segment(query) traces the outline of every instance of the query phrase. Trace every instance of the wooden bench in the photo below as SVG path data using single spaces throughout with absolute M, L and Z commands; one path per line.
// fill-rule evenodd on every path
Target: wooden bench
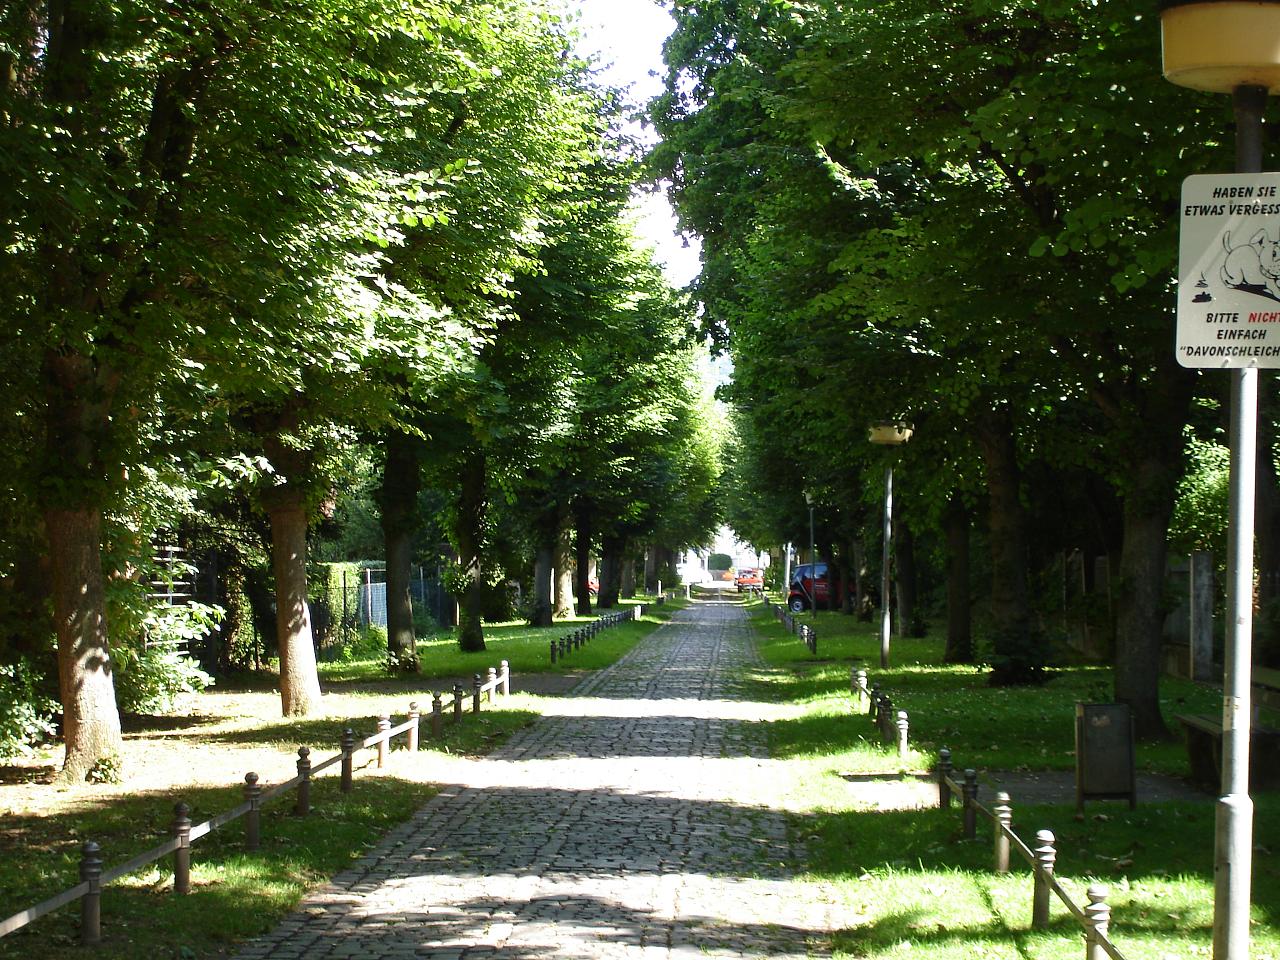
M 1190 766 L 1190 780 L 1216 790 L 1221 783 L 1223 727 L 1220 719 L 1205 715 L 1179 715 L 1175 718 L 1183 725 Z M 1250 790 L 1280 787 L 1280 730 L 1255 725 L 1250 730 Z
M 1274 710 L 1280 710 L 1280 670 L 1255 666 L 1252 669 L 1251 677 L 1252 681 L 1252 693 L 1254 702 Z

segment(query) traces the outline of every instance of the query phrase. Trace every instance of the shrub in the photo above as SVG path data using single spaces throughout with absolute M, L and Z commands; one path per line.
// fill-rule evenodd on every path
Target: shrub
M 180 695 L 201 691 L 215 681 L 182 651 L 203 638 L 221 617 L 222 609 L 192 602 L 185 606 L 152 606 L 143 619 L 141 637 L 132 643 L 118 646 L 113 654 L 116 662 L 115 682 L 117 701 L 121 711 L 133 713 L 162 713 L 171 709 Z
M 733 565 L 732 557 L 726 554 L 720 553 L 711 553 L 707 562 L 707 569 L 713 572 L 731 570 Z
M 60 709 L 59 704 L 42 693 L 42 679 L 25 660 L 0 665 L 0 761 L 30 753 L 32 746 L 53 737 L 56 733 L 53 718 Z

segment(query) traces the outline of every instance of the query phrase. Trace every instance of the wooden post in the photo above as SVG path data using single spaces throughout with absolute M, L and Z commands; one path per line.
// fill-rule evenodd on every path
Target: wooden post
M 480 674 L 477 673 L 473 675 L 472 689 L 473 687 L 473 713 L 477 714 L 481 712 L 481 689 L 483 684 L 482 679 Z
M 890 697 L 885 695 L 882 700 L 881 707 L 879 712 L 880 728 L 880 732 L 882 741 L 891 741 L 893 737 L 894 720 L 895 712 L 893 703 Z
M 190 863 L 191 845 L 190 836 L 191 830 L 190 809 L 185 803 L 179 802 L 174 807 L 174 818 L 172 826 L 173 835 L 178 844 L 174 852 L 174 895 L 187 895 L 190 891 Z
M 1107 887 L 1101 884 L 1091 884 L 1087 891 L 1089 903 L 1084 910 L 1086 918 L 1086 960 L 1106 960 L 1107 955 L 1100 943 L 1100 939 L 1107 936 L 1109 930 L 1110 908 L 1106 901 L 1109 891 Z
M 877 721 L 877 714 L 880 696 L 880 690 L 879 681 L 872 681 L 868 713 L 874 723 Z
M 501 663 L 502 693 L 504 697 L 510 696 L 510 670 L 509 661 L 504 659 Z
M 89 883 L 89 890 L 81 899 L 81 926 L 80 933 L 81 943 L 85 945 L 95 945 L 101 942 L 101 879 L 103 863 L 99 845 L 92 841 L 87 841 L 82 845 L 79 869 L 81 881 Z
M 419 720 L 420 716 L 418 703 L 412 700 L 409 705 L 408 719 L 411 724 L 407 732 L 407 750 L 411 753 L 416 753 L 419 745 Z
M 945 810 L 950 808 L 952 796 L 952 792 L 948 780 L 953 772 L 951 753 L 949 749 L 944 747 L 940 750 L 938 768 L 939 802 L 939 807 Z
M 296 815 L 305 817 L 309 815 L 310 809 L 310 795 L 312 763 L 309 758 L 310 751 L 308 747 L 302 746 L 298 748 L 297 772 L 301 779 L 298 786 L 295 810 Z
M 487 698 L 487 702 L 493 703 L 497 686 L 497 678 L 498 676 L 496 667 L 488 667 L 486 686 L 488 687 Z
M 261 791 L 258 773 L 250 772 L 245 775 L 245 784 L 243 790 L 244 800 L 250 805 L 245 817 L 245 841 L 246 849 L 250 851 L 258 850 L 260 846 L 260 813 L 259 806 Z
M 463 714 L 463 707 L 464 689 L 461 683 L 457 681 L 453 688 L 453 719 L 455 723 L 460 722 Z
M 1034 882 L 1032 920 L 1032 929 L 1045 929 L 1049 926 L 1051 889 L 1050 880 L 1054 872 L 1056 857 L 1056 839 L 1053 833 L 1047 829 L 1038 831 L 1036 835 Z
M 555 639 L 550 640 L 550 661 L 553 666 L 557 661 L 557 643 Z
M 341 749 L 343 756 L 341 767 L 341 777 L 340 790 L 344 793 L 350 793 L 353 788 L 353 759 L 355 740 L 354 731 L 350 728 L 346 728 L 343 733 L 341 740 Z
M 993 864 L 994 872 L 1004 874 L 1009 872 L 1010 839 L 1007 831 L 1012 827 L 1012 812 L 1010 796 L 1007 792 L 1001 791 L 996 794 L 993 811 L 995 818 L 993 825 Z
M 896 725 L 897 729 L 897 734 L 898 756 L 900 760 L 906 760 L 908 753 L 908 712 L 899 710 L 897 713 Z
M 377 769 L 382 769 L 385 767 L 389 746 L 388 739 L 385 735 L 391 727 L 390 716 L 384 715 L 378 719 L 377 726 L 378 733 L 382 738 L 378 740 L 376 765 Z
M 964 837 L 971 840 L 976 838 L 976 818 L 977 814 L 976 805 L 978 790 L 977 775 L 975 769 L 969 768 L 964 771 L 963 794 L 963 817 Z
M 439 692 L 433 692 L 432 704 L 431 732 L 433 739 L 438 740 L 443 736 L 443 717 L 442 698 Z

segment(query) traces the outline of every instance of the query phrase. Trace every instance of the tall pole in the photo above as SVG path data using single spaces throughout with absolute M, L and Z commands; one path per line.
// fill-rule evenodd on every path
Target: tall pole
M 889 667 L 891 627 L 890 575 L 892 524 L 893 468 L 891 462 L 886 469 L 882 556 L 880 665 L 882 669 Z
M 784 547 L 784 560 L 783 581 L 781 591 L 786 604 L 786 598 L 789 593 L 791 584 L 791 560 L 792 544 L 789 540 Z
M 1254 491 L 1257 433 L 1258 368 L 1240 368 L 1231 370 L 1230 461 L 1227 593 L 1227 634 L 1223 695 L 1222 795 L 1216 807 L 1215 862 L 1214 960 L 1247 960 L 1249 953 L 1249 915 L 1251 876 L 1253 804 L 1248 792 L 1253 575 Z M 1262 171 L 1262 119 L 1268 91 L 1262 86 L 1238 86 L 1232 94 L 1236 125 L 1236 173 L 1256 173 Z
M 816 595 L 817 567 L 814 528 L 814 506 L 811 502 L 809 506 L 810 536 L 810 567 L 811 571 L 810 584 L 810 600 L 811 614 L 816 618 Z

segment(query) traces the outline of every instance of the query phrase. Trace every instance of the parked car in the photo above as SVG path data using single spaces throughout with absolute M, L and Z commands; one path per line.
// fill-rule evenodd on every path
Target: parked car
M 746 590 L 763 588 L 763 578 L 761 569 L 749 568 L 745 568 L 738 571 L 734 579 L 737 592 L 741 593 Z
M 800 564 L 792 570 L 787 602 L 788 607 L 793 611 L 808 610 L 814 598 L 819 605 L 829 605 L 831 596 L 827 563 L 821 562 L 815 564 Z M 816 584 L 813 578 L 816 566 Z

